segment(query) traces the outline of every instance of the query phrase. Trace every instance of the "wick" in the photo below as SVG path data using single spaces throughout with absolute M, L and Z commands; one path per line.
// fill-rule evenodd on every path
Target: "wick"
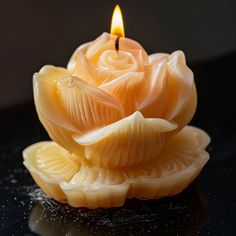
M 115 48 L 118 53 L 119 51 L 119 42 L 120 36 L 117 36 L 116 40 L 115 41 Z

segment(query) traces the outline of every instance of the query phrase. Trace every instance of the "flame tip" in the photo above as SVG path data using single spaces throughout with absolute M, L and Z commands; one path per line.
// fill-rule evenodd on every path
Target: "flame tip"
M 117 3 L 114 9 L 112 18 L 111 27 L 110 33 L 114 35 L 121 36 L 119 37 L 123 37 L 125 36 L 123 20 L 121 10 L 119 5 Z
M 116 4 L 115 9 L 119 8 L 120 10 L 120 8 L 119 4 Z

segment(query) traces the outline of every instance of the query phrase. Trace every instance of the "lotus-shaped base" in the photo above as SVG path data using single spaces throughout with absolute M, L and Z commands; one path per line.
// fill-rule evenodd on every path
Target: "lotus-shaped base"
M 203 131 L 194 127 L 186 126 L 182 131 L 169 140 L 161 152 L 157 157 L 145 163 L 130 167 L 110 169 L 104 168 L 97 166 L 79 163 L 79 158 L 64 149 L 54 142 L 50 141 L 36 143 L 25 149 L 23 153 L 24 159 L 24 163 L 32 175 L 35 181 L 43 190 L 48 196 L 53 198 L 57 201 L 67 203 L 74 207 L 85 207 L 89 208 L 106 207 L 118 207 L 123 205 L 126 198 L 152 199 L 177 194 L 187 187 L 197 176 L 209 158 L 208 153 L 204 150 L 209 143 L 210 139 L 208 135 Z

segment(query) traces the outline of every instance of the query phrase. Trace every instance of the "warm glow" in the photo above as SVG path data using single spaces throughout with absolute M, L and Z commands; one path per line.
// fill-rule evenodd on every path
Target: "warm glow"
M 114 35 L 121 36 L 119 37 L 123 37 L 125 36 L 123 20 L 121 10 L 119 6 L 120 5 L 116 5 L 115 10 L 114 8 L 112 19 L 110 33 Z

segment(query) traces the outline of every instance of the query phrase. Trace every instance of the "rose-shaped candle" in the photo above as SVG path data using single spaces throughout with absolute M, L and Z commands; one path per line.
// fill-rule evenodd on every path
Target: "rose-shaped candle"
M 142 46 L 135 41 L 124 37 L 122 18 L 117 15 L 119 8 L 115 8 L 114 20 L 121 23 L 121 28 L 113 23 L 112 34 L 104 33 L 95 40 L 79 47 L 72 56 L 66 69 L 52 66 L 44 66 L 33 78 L 34 98 L 37 112 L 40 120 L 53 141 L 40 142 L 32 145 L 23 151 L 24 163 L 32 175 L 35 181 L 47 195 L 61 202 L 65 202 L 75 207 L 86 207 L 90 208 L 105 207 L 115 207 L 123 205 L 126 198 L 135 198 L 145 199 L 158 198 L 179 193 L 190 184 L 199 173 L 209 158 L 208 153 L 204 151 L 210 140 L 209 136 L 204 131 L 187 125 L 191 119 L 195 111 L 197 100 L 193 74 L 186 64 L 184 53 L 180 51 L 176 51 L 171 54 L 157 53 L 148 56 Z

